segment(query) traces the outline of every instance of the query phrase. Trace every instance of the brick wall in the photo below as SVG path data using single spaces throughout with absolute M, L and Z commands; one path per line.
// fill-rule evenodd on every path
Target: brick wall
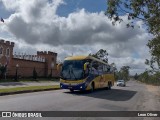
M 18 69 L 18 75 L 25 77 L 29 77 L 33 75 L 33 71 L 34 67 L 36 71 L 38 75 L 38 76 L 42 77 L 43 76 L 47 76 L 45 73 L 45 65 L 46 63 L 34 61 L 32 61 L 21 59 L 13 58 L 11 62 L 11 65 L 8 70 L 8 75 L 13 76 L 15 75 L 16 70 L 16 66 L 18 63 L 17 71 Z
M 1 40 L 0 41 L 0 64 L 5 66 L 6 64 L 7 66 L 7 76 L 14 77 L 16 73 L 16 69 L 19 76 L 24 77 L 29 77 L 33 76 L 33 73 L 34 67 L 39 77 L 45 77 L 49 76 L 50 73 L 51 75 L 51 68 L 52 70 L 52 76 L 56 76 L 56 78 L 59 74 L 56 69 L 56 67 L 57 53 L 56 53 L 49 51 L 37 51 L 37 55 L 28 55 L 29 57 L 29 59 L 24 57 L 26 56 L 24 55 L 13 55 L 13 51 L 14 43 L 12 42 Z M 9 53 L 7 56 L 7 49 L 9 49 Z M 19 65 L 18 66 L 18 67 L 15 66 Z M 43 61 L 42 59 L 43 57 Z M 53 66 L 54 64 L 54 68 Z

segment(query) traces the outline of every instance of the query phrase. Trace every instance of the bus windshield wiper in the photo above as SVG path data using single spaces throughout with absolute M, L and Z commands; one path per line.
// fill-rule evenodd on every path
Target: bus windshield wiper
M 73 68 L 70 69 L 76 80 L 77 80 L 77 79 L 73 71 Z
M 70 76 L 70 80 L 72 76 L 71 77 L 71 72 L 69 68 L 68 72 Z
M 67 79 L 63 71 L 62 70 L 61 77 L 61 78 L 66 79 Z
M 61 74 L 62 74 L 62 78 L 64 79 L 68 79 L 69 78 L 68 74 L 68 72 L 71 78 L 71 76 L 69 70 L 63 70 Z

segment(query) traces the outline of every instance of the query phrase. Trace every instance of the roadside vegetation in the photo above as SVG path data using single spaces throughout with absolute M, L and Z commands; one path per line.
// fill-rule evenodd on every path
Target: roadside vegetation
M 139 74 L 141 75 L 138 75 L 136 80 L 138 80 L 145 83 L 155 85 L 160 85 L 160 72 L 159 72 L 152 74 L 152 73 L 148 71 L 144 71 L 146 72 Z
M 0 83 L 9 82 L 48 82 L 59 81 L 59 79 L 52 79 L 40 78 L 36 80 L 35 80 L 28 78 L 21 78 L 23 79 L 18 79 L 18 81 L 16 81 L 13 79 L 4 79 L 0 80 Z
M 61 87 L 58 85 L 51 85 L 53 86 L 49 85 L 51 86 L 35 86 L 23 87 L 9 88 L 0 89 L 0 95 L 3 94 L 8 93 L 12 93 L 27 92 L 32 92 L 36 91 L 34 92 L 38 91 L 53 90 L 58 89 Z
M 122 66 L 119 71 L 117 69 L 115 72 L 115 76 L 116 82 L 118 80 L 122 80 L 129 81 L 130 80 L 129 71 L 130 67 L 128 66 Z
M 6 78 L 8 79 L 2 79 L 1 78 L 0 83 L 8 82 L 45 82 L 49 81 L 47 82 L 52 81 L 59 81 L 59 79 L 57 78 L 50 78 L 52 79 L 44 78 L 37 78 L 36 80 L 32 78 L 23 78 L 19 79 L 16 81 L 15 80 L 11 78 Z
M 137 76 L 136 76 L 139 81 L 144 82 L 148 84 L 160 85 L 160 1 L 158 0 L 107 0 L 107 7 L 106 14 L 111 20 L 114 26 L 117 22 L 121 23 L 123 21 L 122 16 L 125 15 L 126 15 L 128 19 L 128 23 L 126 23 L 126 27 L 133 28 L 134 30 L 135 24 L 138 21 L 142 21 L 144 26 L 148 32 L 152 37 L 151 41 L 150 39 L 147 45 L 148 46 L 151 57 L 151 59 L 146 59 L 146 65 L 150 66 L 150 69 L 148 69 L 141 74 Z

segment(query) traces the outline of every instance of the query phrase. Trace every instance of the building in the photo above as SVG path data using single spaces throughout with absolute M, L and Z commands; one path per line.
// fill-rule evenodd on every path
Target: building
M 19 54 L 13 54 L 14 42 L 6 41 L 5 41 L 1 39 L 0 42 L 0 64 L 1 66 L 5 66 L 7 69 L 6 76 L 9 77 L 14 77 L 16 74 L 16 70 L 18 75 L 18 76 L 25 77 L 29 77 L 33 76 L 33 70 L 35 69 L 37 73 L 38 77 L 46 77 L 52 74 L 52 76 L 58 76 L 58 74 L 56 70 L 56 67 L 57 53 L 56 53 L 49 51 L 37 51 L 37 55 L 33 55 Z

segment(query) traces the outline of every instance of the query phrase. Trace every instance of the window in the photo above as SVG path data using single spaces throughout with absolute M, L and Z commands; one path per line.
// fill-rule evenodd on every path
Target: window
M 99 73 L 98 69 L 99 65 L 97 61 L 94 61 L 92 62 L 91 73 L 95 75 L 99 75 Z
M 6 50 L 6 55 L 9 56 L 10 54 L 10 49 L 8 47 Z
M 99 65 L 97 61 L 93 61 L 92 63 L 92 67 L 97 70 L 98 70 Z
M 103 64 L 101 63 L 97 64 L 99 65 L 98 68 L 99 74 L 102 74 L 103 72 Z
M 107 72 L 107 66 L 105 65 L 103 65 L 103 71 L 106 72 Z

